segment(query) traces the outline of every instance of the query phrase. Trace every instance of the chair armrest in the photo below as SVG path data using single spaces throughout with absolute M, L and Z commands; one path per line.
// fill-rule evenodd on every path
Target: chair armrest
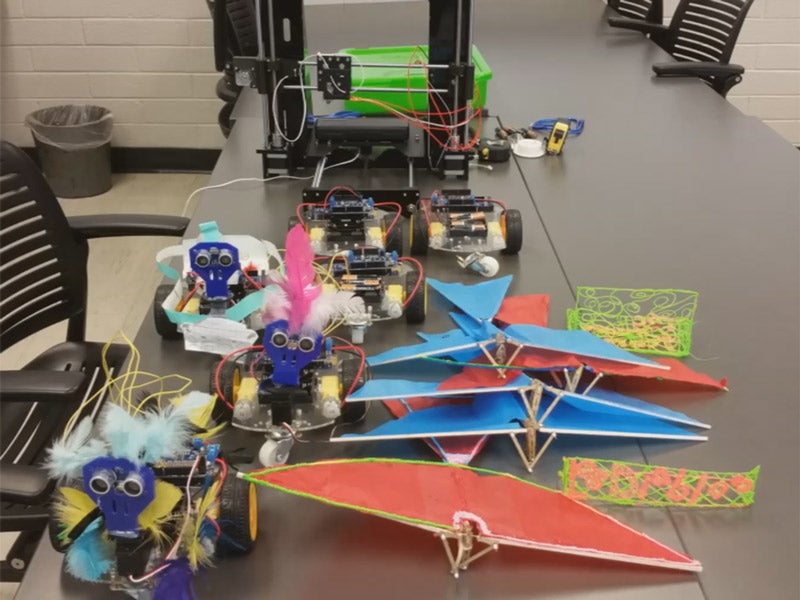
M 68 221 L 71 228 L 80 238 L 87 239 L 130 236 L 170 236 L 181 237 L 184 233 L 190 220 L 184 217 L 164 215 L 132 214 L 110 214 L 108 215 L 93 215 L 69 217 Z
M 647 22 L 642 20 L 622 17 L 608 17 L 608 23 L 610 26 L 620 28 L 638 31 L 645 34 L 662 34 L 668 31 L 668 27 L 660 24 Z
M 653 70 L 656 75 L 661 76 L 684 76 L 707 77 L 717 77 L 726 78 L 732 76 L 743 74 L 745 70 L 743 66 L 737 64 L 706 62 L 676 62 L 672 63 L 658 63 L 653 65 Z
M 55 482 L 48 477 L 45 471 L 35 466 L 29 465 L 3 464 L 0 468 L 0 501 L 5 502 L 17 503 L 25 505 L 42 505 L 48 500 L 52 492 Z
M 54 371 L 20 370 L 18 371 L 3 371 L 0 375 L 0 402 L 32 402 L 36 401 L 51 402 L 78 402 L 84 390 L 86 377 L 84 373 L 76 371 Z

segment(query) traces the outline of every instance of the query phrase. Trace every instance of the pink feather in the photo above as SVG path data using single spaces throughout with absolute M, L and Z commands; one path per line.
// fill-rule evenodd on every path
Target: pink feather
M 286 281 L 280 284 L 287 296 L 289 307 L 288 332 L 293 335 L 299 332 L 311 311 L 312 302 L 321 294 L 321 287 L 315 283 L 315 272 L 313 266 L 314 253 L 308 236 L 303 226 L 298 224 L 293 227 L 287 235 L 286 242 L 285 265 Z

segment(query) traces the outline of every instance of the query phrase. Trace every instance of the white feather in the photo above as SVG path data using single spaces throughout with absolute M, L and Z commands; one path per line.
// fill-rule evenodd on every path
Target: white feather
M 310 313 L 303 326 L 303 332 L 314 334 L 321 333 L 331 321 L 352 314 L 363 314 L 366 310 L 363 299 L 351 292 L 343 291 L 322 293 L 312 304 Z
M 264 294 L 263 320 L 265 324 L 281 319 L 288 320 L 289 308 L 289 303 L 288 298 L 283 289 L 277 286 L 271 286 Z

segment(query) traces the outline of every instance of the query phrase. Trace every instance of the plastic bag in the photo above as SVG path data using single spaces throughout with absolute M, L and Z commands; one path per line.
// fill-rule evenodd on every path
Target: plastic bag
M 27 115 L 24 122 L 31 130 L 37 141 L 66 150 L 81 150 L 95 148 L 107 143 L 111 140 L 113 124 L 113 115 L 110 110 L 99 106 L 89 105 L 63 105 L 37 110 Z

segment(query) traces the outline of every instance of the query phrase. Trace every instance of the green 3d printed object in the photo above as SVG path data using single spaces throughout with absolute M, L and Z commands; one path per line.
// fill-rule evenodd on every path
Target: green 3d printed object
M 711 472 L 624 462 L 577 457 L 565 457 L 561 474 L 564 494 L 572 498 L 582 500 L 597 500 L 614 504 L 646 506 L 677 506 L 711 508 L 716 507 L 743 507 L 753 504 L 756 484 L 760 467 L 756 467 L 748 472 Z
M 576 307 L 567 311 L 568 329 L 583 329 L 622 348 L 636 352 L 679 357 L 687 356 L 690 352 L 692 331 L 698 296 L 697 292 L 684 290 L 660 289 L 637 289 L 594 287 L 578 287 L 577 292 Z

